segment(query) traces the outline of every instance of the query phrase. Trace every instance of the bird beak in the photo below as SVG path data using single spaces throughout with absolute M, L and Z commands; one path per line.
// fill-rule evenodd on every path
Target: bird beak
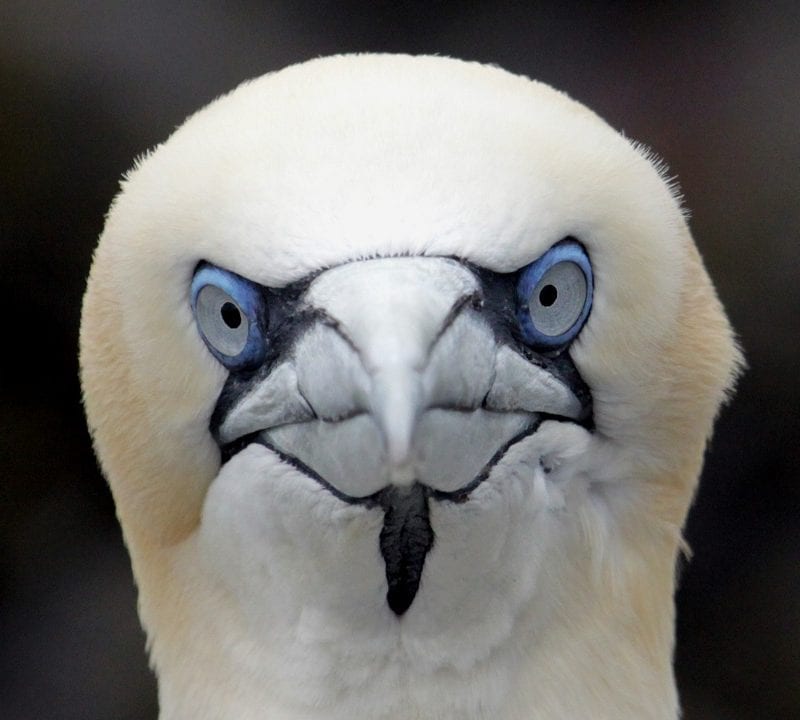
M 335 267 L 317 276 L 302 293 L 295 318 L 306 318 L 272 358 L 267 369 L 233 392 L 223 392 L 224 401 L 215 413 L 217 439 L 229 456 L 249 442 L 260 442 L 314 478 L 345 501 L 381 505 L 387 514 L 381 542 L 391 591 L 390 558 L 408 526 L 427 527 L 427 498 L 464 500 L 513 442 L 534 432 L 544 418 L 553 417 L 581 422 L 589 415 L 587 395 L 545 363 L 518 351 L 495 308 L 489 308 L 479 276 L 465 264 L 446 258 L 407 257 L 368 260 Z M 403 612 L 414 597 L 418 577 L 393 605 Z M 423 549 L 418 571 L 434 537 L 430 531 L 428 541 L 416 544 Z M 404 555 L 398 566 L 409 565 Z

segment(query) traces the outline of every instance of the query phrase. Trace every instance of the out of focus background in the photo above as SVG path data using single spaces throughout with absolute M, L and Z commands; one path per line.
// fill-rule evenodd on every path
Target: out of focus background
M 95 465 L 80 406 L 76 356 L 80 302 L 93 248 L 120 177 L 138 153 L 164 140 L 188 114 L 245 79 L 315 56 L 348 51 L 435 53 L 494 63 L 559 87 L 665 158 L 681 182 L 695 237 L 744 345 L 750 367 L 732 404 L 723 411 L 686 532 L 695 554 L 681 574 L 678 608 L 677 672 L 687 720 L 774 720 L 800 718 L 800 93 L 800 6 L 796 3 L 625 3 L 367 2 L 316 0 L 161 2 L 0 0 L 0 547 L 0 716 L 5 720 L 156 720 L 156 685 L 147 667 L 129 565 L 107 488 Z

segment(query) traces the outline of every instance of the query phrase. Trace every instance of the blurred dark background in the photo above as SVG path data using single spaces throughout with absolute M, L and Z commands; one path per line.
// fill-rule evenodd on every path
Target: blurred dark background
M 797 375 L 800 347 L 800 11 L 798 3 L 574 4 L 304 1 L 156 2 L 0 0 L 0 294 L 4 349 L 0 357 L 0 716 L 6 720 L 155 720 L 155 682 L 148 671 L 130 571 L 108 491 L 95 466 L 80 406 L 76 356 L 80 301 L 92 250 L 120 177 L 138 153 L 163 140 L 188 114 L 243 80 L 314 56 L 347 51 L 395 51 L 445 54 L 488 62 L 549 82 L 596 110 L 615 127 L 656 149 L 680 180 L 698 244 L 743 342 L 750 367 L 732 404 L 722 414 L 687 531 L 695 558 L 683 569 L 678 597 L 677 672 L 687 720 L 800 718 L 800 386 Z

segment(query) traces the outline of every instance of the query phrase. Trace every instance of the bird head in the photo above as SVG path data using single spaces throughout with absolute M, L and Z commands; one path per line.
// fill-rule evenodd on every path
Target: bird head
M 546 86 L 495 68 L 436 57 L 352 56 L 316 60 L 246 83 L 193 116 L 162 145 L 138 161 L 112 206 L 94 260 L 83 309 L 81 360 L 85 407 L 98 456 L 113 492 L 140 593 L 140 610 L 159 677 L 163 717 L 469 717 L 675 717 L 676 702 L 671 670 L 673 572 L 681 532 L 715 414 L 736 372 L 738 352 L 673 190 L 652 158 L 582 106 Z

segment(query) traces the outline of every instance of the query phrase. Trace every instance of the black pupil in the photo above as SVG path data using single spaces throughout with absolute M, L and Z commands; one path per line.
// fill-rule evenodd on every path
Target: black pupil
M 226 325 L 232 329 L 236 329 L 241 325 L 242 319 L 239 309 L 232 302 L 227 302 L 222 305 L 220 312 L 222 318 Z
M 542 306 L 549 307 L 554 304 L 558 296 L 558 292 L 555 286 L 548 284 L 542 288 L 539 294 L 539 300 Z

